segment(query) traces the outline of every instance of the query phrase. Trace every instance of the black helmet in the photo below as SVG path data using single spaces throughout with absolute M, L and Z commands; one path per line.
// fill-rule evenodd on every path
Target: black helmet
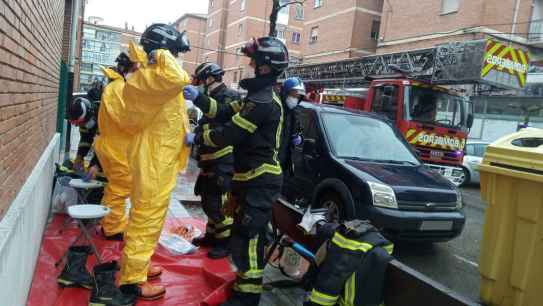
M 222 81 L 222 78 L 225 72 L 224 71 L 220 66 L 214 63 L 208 62 L 207 62 L 200 64 L 196 69 L 194 75 L 195 78 L 200 81 L 204 81 L 208 79 L 209 76 L 212 76 L 215 80 L 220 81 Z
M 274 37 L 262 37 L 257 39 L 252 39 L 241 51 L 247 56 L 255 60 L 257 67 L 264 65 L 269 65 L 274 71 L 278 75 L 284 71 L 288 67 L 289 59 L 288 49 L 282 41 Z
M 121 52 L 115 60 L 116 64 L 117 62 L 117 67 L 124 71 L 125 70 L 129 69 L 134 63 L 130 60 L 129 56 L 124 52 Z
M 101 99 L 102 94 L 104 86 L 104 85 L 103 81 L 99 80 L 95 80 L 91 85 L 90 89 L 87 92 L 87 96 L 89 100 L 94 101 L 100 101 Z
M 86 120 L 92 112 L 92 106 L 91 102 L 87 99 L 79 97 L 70 102 L 68 105 L 68 110 L 67 114 L 68 116 L 68 120 L 73 124 L 77 124 L 86 121 Z
M 186 32 L 180 33 L 172 26 L 164 24 L 153 24 L 145 30 L 141 37 L 140 43 L 143 47 L 146 53 L 149 53 L 157 49 L 167 49 L 175 56 L 177 56 L 179 52 L 184 53 L 190 51 L 190 43 L 186 34 Z

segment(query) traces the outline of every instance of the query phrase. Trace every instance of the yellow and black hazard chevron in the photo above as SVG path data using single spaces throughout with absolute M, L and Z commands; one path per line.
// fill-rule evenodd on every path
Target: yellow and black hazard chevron
M 519 81 L 519 86 L 524 87 L 526 83 L 526 79 L 529 65 L 528 53 L 523 50 L 514 48 L 498 42 L 489 39 L 486 44 L 486 48 L 481 76 L 484 78 L 493 70 L 504 72 L 517 77 Z
M 422 130 L 411 129 L 406 132 L 405 136 L 408 142 L 413 145 L 419 145 L 434 148 L 439 148 L 445 150 L 463 150 L 465 145 L 465 139 L 461 139 L 457 137 L 454 137 L 446 135 L 439 135 Z
M 345 100 L 345 96 L 335 95 L 324 95 L 323 98 L 323 102 L 329 104 L 334 104 L 343 105 Z

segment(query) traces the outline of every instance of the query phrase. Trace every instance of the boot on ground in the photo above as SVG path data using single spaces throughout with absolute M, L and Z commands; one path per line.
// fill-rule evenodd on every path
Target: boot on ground
M 88 306 L 131 306 L 135 305 L 136 299 L 132 296 L 123 294 L 115 285 L 115 275 L 118 269 L 117 262 L 114 261 L 98 265 L 94 267 L 95 285 L 92 291 Z
M 87 259 L 91 251 L 90 246 L 73 246 L 69 248 L 67 258 L 66 264 L 57 279 L 57 283 L 62 287 L 80 287 L 90 289 L 93 287 L 94 283 L 93 279 L 86 267 Z
M 208 247 L 213 245 L 215 243 L 215 239 L 212 234 L 210 234 L 206 233 L 203 237 L 200 237 L 193 239 L 192 244 L 196 246 Z
M 148 280 L 151 280 L 159 278 L 162 273 L 162 269 L 160 266 L 156 265 L 151 265 L 148 270 L 147 277 Z
M 120 286 L 120 290 L 126 295 L 128 295 L 138 299 L 150 301 L 157 300 L 162 298 L 166 295 L 166 290 L 164 286 L 151 284 L 148 282 L 141 284 L 128 284 Z
M 260 294 L 247 293 L 243 293 L 235 291 L 234 291 L 230 299 L 229 299 L 224 303 L 219 306 L 258 306 L 260 301 Z
M 230 255 L 230 250 L 227 239 L 217 239 L 215 244 L 213 246 L 208 252 L 207 256 L 211 259 L 219 259 L 227 257 Z

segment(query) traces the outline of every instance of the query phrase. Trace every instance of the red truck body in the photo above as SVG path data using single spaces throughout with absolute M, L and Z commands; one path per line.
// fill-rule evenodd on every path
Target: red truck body
M 423 162 L 435 169 L 456 184 L 461 184 L 465 174 L 462 167 L 464 153 L 463 152 L 472 121 L 471 108 L 469 102 L 458 94 L 444 87 L 431 85 L 426 83 L 405 78 L 398 77 L 396 78 L 382 78 L 372 80 L 366 91 L 352 91 L 346 90 L 333 92 L 322 89 L 313 90 L 314 102 L 338 105 L 349 108 L 370 112 L 382 113 L 395 123 L 407 140 L 414 148 Z

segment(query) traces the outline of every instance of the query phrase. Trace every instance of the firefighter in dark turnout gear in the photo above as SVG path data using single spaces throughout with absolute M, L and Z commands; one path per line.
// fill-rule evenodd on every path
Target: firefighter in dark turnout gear
M 239 206 L 235 214 L 230 246 L 233 260 L 237 268 L 237 277 L 233 289 L 233 296 L 222 306 L 251 306 L 258 305 L 262 288 L 262 281 L 264 265 L 264 249 L 266 242 L 266 227 L 271 218 L 271 205 L 280 195 L 282 180 L 282 174 L 278 156 L 278 152 L 281 140 L 281 129 L 283 125 L 283 109 L 280 99 L 273 89 L 278 77 L 288 65 L 288 51 L 281 41 L 272 37 L 264 37 L 252 41 L 242 49 L 243 53 L 251 58 L 251 65 L 255 70 L 255 78 L 241 80 L 240 86 L 249 92 L 241 106 L 241 110 L 232 117 L 231 121 L 220 127 L 203 131 L 187 137 L 187 143 L 205 144 L 209 146 L 221 148 L 234 145 L 234 162 L 233 193 Z M 217 110 L 217 116 L 234 113 L 239 104 L 232 103 L 221 106 L 198 92 L 195 87 L 187 86 L 184 91 L 186 99 L 190 99 L 206 113 L 211 109 Z
M 284 114 L 284 124 L 282 130 L 281 146 L 279 153 L 279 157 L 284 177 L 293 175 L 293 166 L 291 153 L 294 146 L 301 145 L 303 140 L 299 117 L 297 110 L 298 105 L 306 95 L 305 87 L 300 78 L 293 77 L 285 80 L 281 89 L 281 99 L 283 104 Z
M 329 241 L 324 261 L 320 264 L 316 271 L 311 271 L 307 274 L 315 276 L 309 282 L 313 284 L 309 299 L 303 306 L 378 306 L 383 304 L 384 279 L 386 268 L 390 260 L 392 260 L 393 244 L 386 240 L 368 221 L 354 220 L 345 223 L 328 231 L 324 236 L 328 235 Z
M 68 106 L 68 118 L 70 123 L 79 127 L 80 138 L 76 158 L 74 161 L 74 169 L 80 171 L 84 170 L 84 159 L 88 154 L 93 145 L 95 136 L 98 132 L 98 125 L 97 121 L 98 111 L 100 103 L 100 99 L 96 100 L 91 100 L 81 97 L 73 100 Z M 97 157 L 95 154 L 89 165 L 89 171 L 93 177 L 96 175 L 100 168 L 99 162 Z M 98 85 L 98 80 L 88 92 L 86 96 L 94 98 L 101 96 L 102 85 Z
M 222 207 L 231 189 L 231 183 L 234 167 L 233 147 L 231 145 L 221 148 L 199 144 L 197 151 L 198 166 L 201 170 L 195 186 L 195 194 L 201 196 L 203 209 L 207 216 L 208 220 L 204 237 L 193 241 L 194 245 L 213 246 L 208 253 L 208 257 L 214 259 L 224 258 L 229 255 L 228 243 L 231 233 L 233 218 L 224 215 Z M 203 63 L 197 67 L 193 76 L 193 85 L 203 87 L 203 92 L 219 106 L 240 100 L 239 93 L 227 87 L 222 81 L 224 70 L 215 63 Z M 217 117 L 216 111 L 209 109 L 198 123 L 199 129 L 204 130 L 214 129 L 226 123 L 231 119 L 225 116 Z

